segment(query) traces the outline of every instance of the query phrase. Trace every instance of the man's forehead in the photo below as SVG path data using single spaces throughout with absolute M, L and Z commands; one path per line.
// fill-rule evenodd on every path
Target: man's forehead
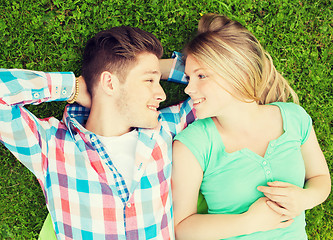
M 158 59 L 154 54 L 148 53 L 143 53 L 145 54 L 140 54 L 137 58 L 136 65 L 130 70 L 132 71 L 142 75 L 161 75 L 159 63 Z

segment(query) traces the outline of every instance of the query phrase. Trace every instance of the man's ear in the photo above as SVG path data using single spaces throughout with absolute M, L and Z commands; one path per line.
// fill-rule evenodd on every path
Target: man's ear
M 101 73 L 100 78 L 100 85 L 102 89 L 105 93 L 109 95 L 113 95 L 115 90 L 117 89 L 119 85 L 119 81 L 118 77 L 114 74 L 110 72 L 106 71 L 105 71 Z

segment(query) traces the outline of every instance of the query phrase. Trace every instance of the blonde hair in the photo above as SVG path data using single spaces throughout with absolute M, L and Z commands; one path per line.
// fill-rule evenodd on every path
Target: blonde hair
M 262 47 L 254 35 L 250 32 L 238 22 L 217 14 L 210 13 L 203 16 L 200 20 L 198 26 L 198 32 L 194 39 L 189 42 L 185 49 L 185 55 L 191 55 L 196 59 L 206 64 L 225 80 L 228 81 L 238 94 L 234 96 L 243 101 L 255 101 L 261 104 L 265 104 L 279 101 L 286 102 L 291 94 L 294 103 L 298 103 L 298 97 L 287 81 L 275 68 L 271 57 Z

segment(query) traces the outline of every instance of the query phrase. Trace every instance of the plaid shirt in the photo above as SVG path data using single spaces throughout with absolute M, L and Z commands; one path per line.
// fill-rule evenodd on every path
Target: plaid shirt
M 1 70 L 0 73 L 0 140 L 27 168 L 35 174 L 42 188 L 58 239 L 174 239 L 171 188 L 171 175 L 172 141 L 174 136 L 195 119 L 189 99 L 178 105 L 160 110 L 158 126 L 154 129 L 138 129 L 138 141 L 136 149 L 136 163 L 132 185 L 128 189 L 123 178 L 113 164 L 104 147 L 95 134 L 86 130 L 83 126 L 89 114 L 89 110 L 75 104 L 66 106 L 62 122 L 55 118 L 39 119 L 22 106 L 26 104 L 38 104 L 42 102 L 67 100 L 74 90 L 75 80 L 73 73 L 47 73 L 23 70 Z M 175 61 L 169 80 L 183 79 L 182 68 L 179 61 Z

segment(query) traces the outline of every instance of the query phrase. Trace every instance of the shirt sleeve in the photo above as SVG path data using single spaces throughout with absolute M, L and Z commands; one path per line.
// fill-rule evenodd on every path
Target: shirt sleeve
M 312 120 L 310 116 L 305 110 L 304 108 L 297 104 L 290 102 L 286 103 L 279 103 L 279 105 L 283 107 L 284 111 L 286 112 L 287 118 L 288 119 L 286 124 L 291 132 L 298 138 L 302 146 L 305 142 L 306 142 L 310 134 L 312 127 Z
M 38 104 L 42 102 L 50 101 L 54 100 L 59 101 L 68 99 L 71 95 L 74 88 L 75 78 L 73 73 L 48 73 L 24 70 L 8 70 L 0 69 L 0 140 L 11 153 L 41 180 L 43 171 L 47 165 L 47 155 L 48 143 L 51 137 L 49 133 L 52 127 L 57 127 L 59 123 L 58 119 L 52 118 L 41 120 L 39 119 L 22 106 L 28 104 Z
M 174 140 L 177 140 L 181 142 L 190 150 L 197 160 L 201 167 L 204 173 L 207 167 L 206 159 L 208 154 L 207 151 L 208 147 L 207 146 L 210 142 L 202 127 L 201 121 L 197 121 L 199 122 L 195 122 L 195 124 L 191 124 L 188 128 L 181 132 L 176 136 L 175 136 Z
M 160 118 L 162 119 L 164 127 L 167 127 L 168 131 L 172 134 L 172 138 L 173 137 L 188 126 L 191 123 L 197 119 L 196 115 L 195 110 L 193 107 L 193 102 L 190 97 L 186 100 L 176 105 L 171 106 L 160 110 Z
M 187 100 L 176 105 L 165 108 L 160 111 L 160 117 L 163 119 L 161 120 L 167 123 L 167 127 L 171 133 L 173 137 L 185 128 L 196 119 L 195 109 L 193 107 L 193 102 L 189 97 Z M 182 54 L 178 52 L 173 52 L 172 57 L 174 59 L 173 66 L 170 73 L 168 80 L 169 81 L 178 83 L 187 84 L 188 82 L 186 78 L 184 73 L 185 67 Z
M 0 102 L 9 106 L 15 105 L 36 104 L 49 101 L 64 101 L 68 99 L 74 91 L 75 84 L 75 77 L 73 73 L 69 72 L 64 72 L 56 73 L 14 69 L 10 70 L 4 69 L 0 69 Z
M 309 137 L 312 127 L 312 119 L 308 113 L 303 109 L 305 108 L 299 107 L 300 114 L 301 120 L 301 136 L 302 140 L 301 141 L 301 145 L 302 145 L 306 142 Z
M 174 59 L 173 63 L 168 80 L 168 81 L 185 84 L 188 84 L 188 82 L 184 73 L 185 71 L 185 65 L 182 54 L 178 52 L 173 52 L 172 57 Z

